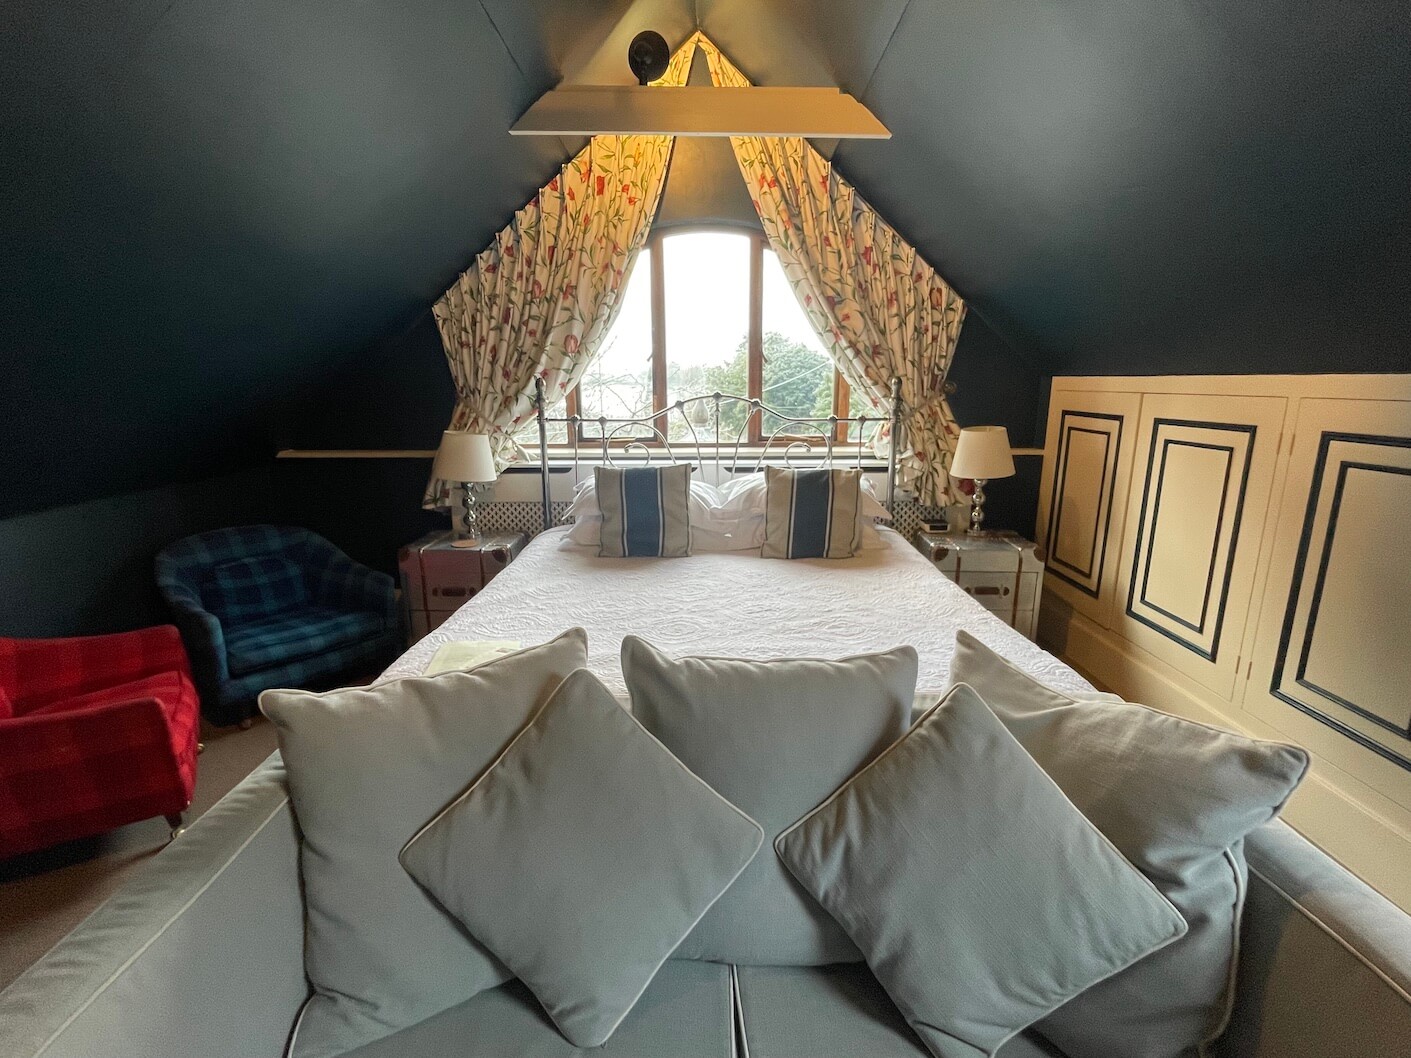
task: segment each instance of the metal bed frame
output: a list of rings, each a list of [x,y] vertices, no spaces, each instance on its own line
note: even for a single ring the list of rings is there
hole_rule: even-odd
[[[890,426],[887,460],[886,509],[895,514],[897,457],[901,437],[903,408],[900,379],[892,378],[889,416],[850,416],[796,417],[771,408],[758,399],[718,393],[679,400],[662,410],[634,418],[549,416],[543,379],[535,380],[535,405],[540,447],[543,529],[552,528],[548,431],[549,423],[567,425],[568,448],[556,450],[569,456],[576,483],[584,463],[602,465],[668,463],[683,461],[682,452],[703,472],[708,461],[716,465],[716,475],[759,472],[766,465],[793,467],[826,467],[835,464],[835,455],[844,456],[862,470],[865,456],[885,424]],[[722,428],[722,408],[734,405],[747,409],[739,428]],[[762,425],[771,416],[777,425],[756,442],[749,437],[749,425],[757,418]],[[838,441],[839,425],[858,423],[859,443]],[[685,424],[684,436],[671,439],[673,415]],[[589,439],[581,438],[582,425],[597,425],[600,436]],[[694,421],[703,410],[705,421]]]

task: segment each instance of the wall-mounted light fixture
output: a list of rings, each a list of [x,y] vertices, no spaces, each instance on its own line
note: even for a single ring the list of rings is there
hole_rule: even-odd
[[[635,86],[562,86],[542,95],[510,129],[511,135],[578,136],[635,134],[714,137],[735,136],[803,137],[831,139],[890,139],[891,133],[860,101],[839,89],[826,87],[672,87],[648,85],[665,72],[669,58],[668,46],[660,34],[648,30],[634,38],[628,49],[628,62],[639,83]]]

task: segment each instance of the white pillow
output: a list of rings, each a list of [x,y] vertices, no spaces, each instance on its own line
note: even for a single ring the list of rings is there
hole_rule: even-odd
[[[722,505],[723,498],[719,489],[713,484],[692,479],[690,511],[693,527],[699,521],[703,523],[713,517],[714,510]],[[594,478],[588,478],[575,485],[574,498],[567,512],[568,516],[575,518],[601,518],[601,511],[597,498]]]
[[[743,538],[735,536],[736,520],[733,514],[722,514],[724,499],[720,489],[710,483],[692,479],[690,513],[693,551],[728,551],[758,548],[762,543],[762,521],[758,540],[751,532]],[[590,478],[582,481],[575,487],[575,496],[566,514],[575,521],[562,546],[600,546],[602,517],[596,494],[595,481]]]
[[[699,527],[692,523],[692,552],[719,552],[757,550],[762,546],[762,538],[757,540],[750,536],[744,538],[716,529]],[[582,517],[574,523],[560,545],[561,548],[591,548],[595,551],[601,544],[602,516]]]
[[[763,547],[766,497],[764,473],[750,473],[733,478],[718,490],[724,500],[716,513],[717,524],[728,524],[731,535],[740,541],[739,547]],[[861,549],[877,549],[885,546],[875,526],[874,518],[890,518],[889,514],[878,500],[872,483],[864,475],[861,485],[861,503],[859,507],[858,520],[861,530]]]

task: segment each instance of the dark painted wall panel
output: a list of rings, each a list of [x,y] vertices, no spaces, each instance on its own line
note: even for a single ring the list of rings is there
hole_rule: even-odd
[[[410,327],[395,337],[371,345],[356,361],[331,374],[291,410],[280,428],[278,448],[393,449],[435,449],[449,422],[455,403],[454,388],[438,331],[430,312],[426,312]]]
[[[58,636],[118,631],[169,620],[153,582],[152,565],[157,550],[182,536],[224,526],[268,522],[305,525],[326,536],[359,561],[393,574],[398,547],[430,530],[447,526],[447,516],[419,509],[430,463],[426,460],[324,461],[267,460],[263,465],[220,477],[97,499],[0,521],[0,636]]]
[[[306,526],[327,537],[358,561],[395,575],[397,548],[431,531],[450,527],[448,514],[420,509],[431,466],[429,459],[395,459],[391,460],[279,460],[271,472],[272,486],[279,500],[285,521]]]
[[[1012,477],[988,482],[986,486],[985,515],[984,526],[988,529],[1016,531],[1028,539],[1034,540],[1039,490],[1043,459],[1039,456],[1020,456],[1015,459],[1016,474]],[[962,519],[963,526],[968,524],[968,512]]]
[[[958,387],[950,402],[958,423],[963,427],[981,425],[1004,425],[1007,429],[1014,447],[1042,446],[1042,435],[1035,436],[1034,428],[1040,400],[1041,380],[1038,370],[1003,339],[977,314],[971,311],[964,322],[949,377]]]
[[[110,632],[167,621],[153,582],[152,558],[162,546],[183,535],[227,525],[265,521],[279,517],[266,467],[205,480],[92,500],[0,521],[0,636],[56,636]]]

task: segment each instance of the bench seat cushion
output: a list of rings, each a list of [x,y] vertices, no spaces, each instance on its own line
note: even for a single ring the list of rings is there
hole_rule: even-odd
[[[817,965],[860,960],[860,953],[838,924],[792,876],[770,847],[776,836],[812,809],[904,733],[915,692],[918,655],[911,647],[835,660],[803,659],[754,660],[711,657],[670,657],[637,636],[626,636],[622,645],[622,668],[634,716],[688,768],[764,829],[766,845],[675,951],[674,957],[756,965]]]
[[[118,684],[82,695],[49,703],[36,708],[22,711],[22,715],[35,716],[82,712],[104,706],[136,701],[147,698],[155,698],[169,705],[192,698],[195,694],[191,681],[184,672],[173,670]]]
[[[238,624],[227,630],[226,641],[228,664],[232,675],[239,676],[266,669],[281,663],[300,660],[355,642],[379,636],[385,629],[385,615],[370,611],[342,611],[325,607],[311,606]]]
[[[914,1033],[865,964],[857,963],[815,967],[736,966],[736,983],[746,1058],[816,1058],[821,1055],[865,1055],[869,1058],[931,1058],[931,1053]],[[1027,1032],[1010,1040],[998,1050],[996,1058],[1063,1058],[1061,1052]]]
[[[350,1053],[346,1058],[566,1058],[591,1055],[595,1058],[724,1058],[734,1057],[730,967],[695,961],[668,960],[604,1046],[587,1050],[574,1047],[560,1034],[528,989],[518,980],[481,993],[451,1009]]]

